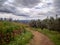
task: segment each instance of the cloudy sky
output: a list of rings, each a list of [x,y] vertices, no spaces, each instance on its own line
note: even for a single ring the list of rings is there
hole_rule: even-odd
[[[0,17],[4,18],[7,17],[5,18],[10,18],[22,20],[26,20],[37,19],[43,19],[47,17],[48,16],[53,16],[53,18],[56,14],[60,15],[60,0],[0,0]]]

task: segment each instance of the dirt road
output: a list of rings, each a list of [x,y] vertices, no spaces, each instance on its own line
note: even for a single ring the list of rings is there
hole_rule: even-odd
[[[28,31],[31,31],[34,36],[33,39],[26,45],[54,45],[52,41],[46,36],[45,35],[40,33],[41,32],[30,30]]]

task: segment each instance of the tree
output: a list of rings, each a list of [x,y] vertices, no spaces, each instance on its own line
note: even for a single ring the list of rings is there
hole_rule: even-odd
[[[31,27],[36,27],[36,21],[35,20],[31,20],[29,24]]]
[[[31,28],[32,27],[39,28],[44,29],[42,28],[47,28],[47,29],[56,31],[60,32],[60,17],[59,19],[57,14],[56,16],[56,19],[53,18],[55,17],[51,17],[49,18],[51,19],[47,18],[43,20],[38,20],[40,19],[36,20],[32,20],[30,23]]]
[[[2,19],[4,18],[0,18],[0,21],[4,20]]]

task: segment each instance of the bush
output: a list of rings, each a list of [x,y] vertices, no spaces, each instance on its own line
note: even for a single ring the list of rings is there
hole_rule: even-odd
[[[18,25],[12,22],[5,21],[1,21],[0,24],[0,45],[8,44],[10,41],[14,40],[15,35],[21,34],[22,33],[21,29],[22,30],[20,27],[20,25]]]
[[[51,17],[50,18],[50,19],[47,18],[43,20],[33,20],[28,24],[32,27],[39,28],[44,29],[42,28],[47,28],[47,29],[56,31],[60,32],[60,18],[53,19],[55,18]]]

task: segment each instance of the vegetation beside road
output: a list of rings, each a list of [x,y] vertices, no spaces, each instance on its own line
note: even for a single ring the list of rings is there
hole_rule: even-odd
[[[16,22],[4,21],[0,21],[0,45],[25,45],[28,41],[29,43],[29,41],[32,37],[32,33],[26,30],[24,26],[24,25],[21,24]]]
[[[54,42],[55,45],[60,45],[60,33],[56,31],[51,30],[51,31],[47,29],[35,28],[31,28],[31,29],[39,32],[47,36],[48,36],[49,39],[53,42]]]
[[[46,19],[42,20],[31,20],[29,24],[29,26],[33,28],[33,29],[42,33],[48,36],[55,44],[56,45],[60,45],[60,18],[58,16],[57,14],[55,18],[53,17],[48,18],[48,16]]]

